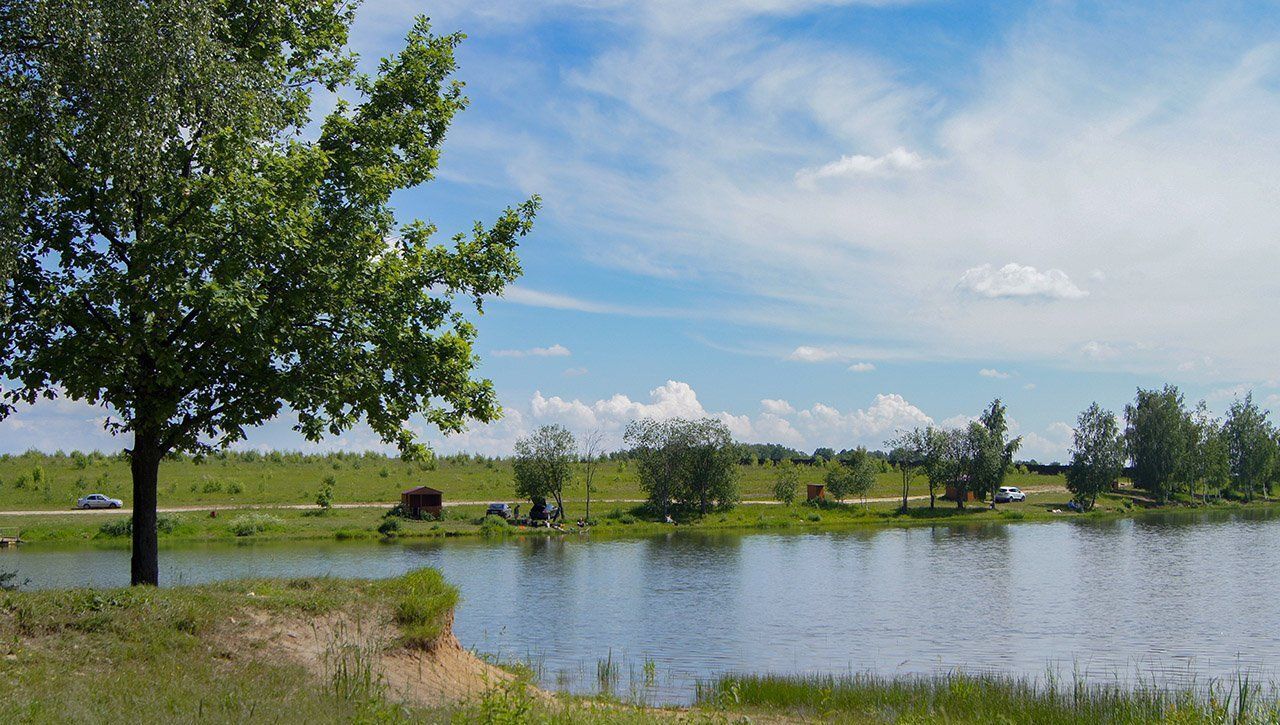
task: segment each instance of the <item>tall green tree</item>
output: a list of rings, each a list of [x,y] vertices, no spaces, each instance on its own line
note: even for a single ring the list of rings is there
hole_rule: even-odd
[[[682,490],[684,503],[695,505],[700,514],[704,515],[713,507],[727,509],[733,507],[740,499],[738,485],[740,450],[736,444],[726,424],[714,418],[705,418],[697,420],[679,422],[685,447],[684,480]]]
[[[966,469],[970,489],[990,497],[990,508],[996,508],[995,493],[1003,483],[1012,464],[1013,458],[1021,443],[1021,437],[1009,438],[1005,406],[997,397],[968,429],[966,452]]]
[[[1176,386],[1166,385],[1160,390],[1138,389],[1134,403],[1127,405],[1125,410],[1126,424],[1125,436],[1127,452],[1134,465],[1133,481],[1135,485],[1155,495],[1161,503],[1165,503],[1186,466],[1189,434],[1189,414],[1185,409],[1182,395]]]
[[[60,395],[108,408],[112,432],[132,436],[133,584],[157,584],[156,491],[161,460],[169,453],[221,447],[243,438],[245,430],[290,410],[307,440],[338,434],[362,420],[408,457],[426,454],[407,421],[417,415],[446,433],[501,414],[491,383],[473,377],[475,328],[464,313],[518,277],[517,240],[530,231],[537,198],[501,213],[495,222],[437,244],[433,225],[422,221],[398,222],[391,195],[433,179],[450,121],[466,104],[453,55],[462,35],[434,35],[425,19],[415,21],[400,52],[383,59],[374,75],[358,74],[347,43],[354,4],[346,0],[231,2],[220,0],[13,0],[0,13],[0,242],[17,248],[2,298],[10,319],[0,329],[0,380],[11,380],[0,416],[17,404]],[[343,97],[317,126],[310,113],[317,89]]]
[[[1124,442],[1115,413],[1102,409],[1095,401],[1079,415],[1073,435],[1074,444],[1071,453],[1071,465],[1066,474],[1068,489],[1085,510],[1092,510],[1099,494],[1109,489],[1123,472],[1125,460]]]
[[[1202,502],[1206,503],[1210,490],[1218,492],[1231,483],[1231,471],[1228,445],[1223,433],[1222,423],[1210,414],[1206,402],[1202,401],[1188,416],[1187,449],[1184,459],[1184,470],[1180,477],[1190,488],[1189,494],[1194,498],[1198,491]]]
[[[514,450],[513,468],[516,495],[534,501],[554,498],[557,508],[556,518],[564,517],[563,491],[573,474],[573,464],[577,455],[577,441],[569,430],[558,424],[541,426],[528,436],[517,439]]]
[[[674,419],[666,420],[640,419],[629,424],[624,434],[624,440],[637,464],[641,487],[645,490],[651,504],[666,517],[672,504],[695,509],[703,515],[713,507],[724,509],[733,507],[739,500],[737,464],[741,453],[725,423],[711,417],[698,420]]]
[[[1260,491],[1269,485],[1276,462],[1275,430],[1268,418],[1268,414],[1255,405],[1251,391],[1242,399],[1236,400],[1230,407],[1221,433],[1226,441],[1232,486],[1249,501]]]

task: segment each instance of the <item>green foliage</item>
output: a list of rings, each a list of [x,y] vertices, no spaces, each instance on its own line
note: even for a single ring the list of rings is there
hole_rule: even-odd
[[[695,508],[704,516],[713,506],[725,510],[732,508],[739,501],[738,468],[739,451],[726,425],[717,419],[688,420],[676,418],[667,420],[641,419],[629,424],[624,433],[624,439],[637,466],[640,485],[647,495],[651,505],[666,515],[671,504]]]
[[[237,537],[253,536],[283,526],[283,520],[276,516],[260,512],[254,512],[237,516],[229,525],[230,531]]]
[[[1233,487],[1248,500],[1265,487],[1269,487],[1276,462],[1276,432],[1268,418],[1267,412],[1260,409],[1254,402],[1250,391],[1242,400],[1235,401],[1230,408],[1222,430],[1227,446],[1230,474]]]
[[[481,534],[486,537],[501,536],[510,532],[511,528],[509,523],[503,518],[496,516],[483,516],[480,525]]]
[[[512,463],[517,496],[534,501],[552,498],[556,501],[559,517],[563,517],[563,490],[572,475],[572,467],[576,457],[577,443],[572,433],[560,424],[541,426],[530,435],[517,440],[515,446],[515,456]]]
[[[1012,463],[1013,456],[1020,446],[1021,438],[1007,439],[1006,407],[996,398],[976,421],[970,424],[966,434],[962,468],[967,476],[966,486],[968,490],[992,496],[993,507],[995,492],[1004,482]]]
[[[134,434],[130,451],[147,486],[166,453],[230,445],[287,406],[307,440],[340,434],[362,420],[381,438],[412,457],[426,453],[407,421],[419,415],[444,432],[458,431],[470,420],[493,421],[501,413],[491,382],[474,378],[476,328],[465,315],[520,275],[517,242],[532,229],[536,197],[439,244],[431,223],[397,221],[392,196],[434,178],[446,130],[467,101],[454,75],[461,34],[435,35],[424,17],[413,22],[401,51],[383,59],[374,75],[358,74],[346,45],[353,12],[349,3],[267,3],[258,14],[214,0],[85,0],[70,8],[60,0],[29,0],[5,11],[0,41],[0,238],[15,245],[0,293],[8,317],[0,328],[0,378],[11,382],[0,401],[0,418],[18,403],[61,394],[113,409],[112,432]],[[341,98],[318,124],[311,114],[314,91]],[[154,550],[144,556],[154,570]]]
[[[1182,394],[1176,386],[1166,385],[1160,390],[1138,389],[1134,403],[1127,405],[1125,411],[1126,422],[1125,439],[1127,452],[1134,465],[1132,478],[1135,485],[1152,493],[1163,503],[1167,501],[1179,474],[1187,469],[1187,453],[1189,441],[1189,416],[1184,407]]]
[[[133,524],[133,517],[126,516],[105,521],[100,525],[98,535],[102,537],[113,538],[120,538],[132,536]],[[181,522],[179,518],[162,514],[157,517],[157,531],[161,534],[171,534],[176,530]]]
[[[316,495],[315,500],[316,505],[326,512],[332,508],[334,497],[334,491],[336,484],[336,480],[334,476],[330,475],[325,477]]]
[[[1079,415],[1074,432],[1071,466],[1066,473],[1068,489],[1085,510],[1091,510],[1094,506],[1098,495],[1110,488],[1123,472],[1125,458],[1124,451],[1124,441],[1114,414],[1103,409],[1095,402]]]
[[[797,498],[800,485],[799,474],[794,465],[788,463],[776,469],[774,478],[773,491],[774,499],[786,505],[792,505]]]
[[[401,519],[394,517],[387,517],[377,527],[378,533],[385,537],[394,537],[401,533],[402,528]]]

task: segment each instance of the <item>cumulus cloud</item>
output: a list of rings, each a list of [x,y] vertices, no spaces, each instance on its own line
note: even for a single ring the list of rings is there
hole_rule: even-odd
[[[1011,377],[1010,373],[991,368],[983,368],[978,371],[979,376],[994,379],[1007,379]]]
[[[824,179],[849,179],[873,177],[883,177],[919,171],[927,167],[931,163],[921,155],[898,146],[882,156],[848,155],[819,167],[802,169],[795,174],[796,184],[810,189],[815,183]]]
[[[788,415],[795,412],[794,408],[787,400],[769,399],[764,399],[760,401],[762,409],[767,413],[777,415]]]
[[[535,357],[566,357],[571,355],[571,351],[566,347],[560,344],[554,344],[549,347],[536,347],[528,349],[511,349],[495,350],[492,354],[496,357],[510,357],[514,358]]]
[[[1076,299],[1087,296],[1087,292],[1077,287],[1062,270],[1052,269],[1041,272],[1034,267],[1010,262],[997,270],[990,263],[966,270],[962,275],[958,286],[964,290],[984,298],[1031,298],[1054,299]]]
[[[861,362],[851,365],[848,369],[849,371],[858,373],[874,371],[876,368],[874,364],[867,362]]]

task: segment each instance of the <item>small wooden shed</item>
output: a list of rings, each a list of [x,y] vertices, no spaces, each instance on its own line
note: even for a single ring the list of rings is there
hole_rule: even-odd
[[[421,486],[409,490],[403,491],[401,495],[401,505],[407,515],[414,518],[422,518],[424,515],[437,518],[441,515],[443,504],[443,492],[426,486]]]
[[[816,484],[812,483],[807,485],[807,501],[821,500],[825,500],[825,484],[818,483]]]
[[[960,500],[962,494],[956,486],[948,485],[944,496],[944,500],[956,501]],[[969,502],[977,500],[975,493],[969,489],[963,492],[964,501]]]

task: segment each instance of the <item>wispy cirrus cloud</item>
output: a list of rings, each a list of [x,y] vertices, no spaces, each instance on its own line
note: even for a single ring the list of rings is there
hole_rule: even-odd
[[[509,349],[493,350],[492,355],[496,357],[521,358],[530,357],[567,357],[572,354],[569,348],[557,343],[547,347],[536,347],[525,349]]]

